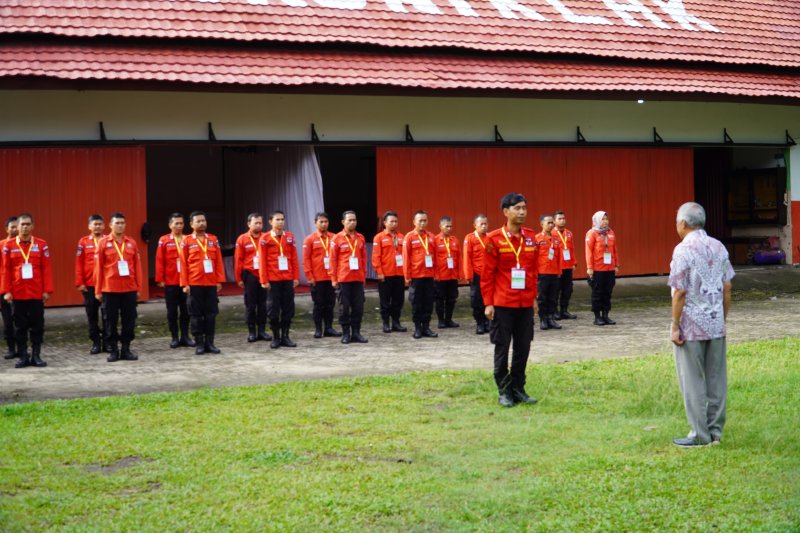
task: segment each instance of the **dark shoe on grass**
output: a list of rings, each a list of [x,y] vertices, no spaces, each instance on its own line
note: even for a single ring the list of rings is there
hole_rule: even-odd
[[[509,408],[514,406],[515,404],[511,393],[507,392],[499,395],[498,399],[498,403],[500,406]]]
[[[524,388],[513,390],[513,396],[514,400],[518,403],[523,403],[532,405],[537,403],[537,399],[532,397],[527,394]]]
[[[707,446],[709,443],[700,443],[694,438],[684,437],[686,438],[679,438],[673,439],[673,444],[679,447],[683,448],[700,447]]]

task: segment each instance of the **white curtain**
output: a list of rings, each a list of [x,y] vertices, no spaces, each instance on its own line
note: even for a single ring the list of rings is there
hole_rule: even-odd
[[[315,229],[313,216],[324,208],[322,178],[313,146],[281,146],[277,147],[228,147],[224,149],[223,158],[225,188],[226,222],[225,242],[232,242],[247,229],[246,225],[247,215],[252,212],[260,212],[264,217],[265,231],[269,229],[268,218],[271,211],[280,210],[286,213],[286,230],[293,232],[297,240],[296,246],[301,267],[301,284],[306,282],[302,269],[302,240]]]

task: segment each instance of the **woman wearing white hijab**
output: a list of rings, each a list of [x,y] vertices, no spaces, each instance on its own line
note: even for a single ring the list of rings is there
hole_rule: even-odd
[[[608,214],[603,211],[597,211],[592,218],[592,227],[586,234],[585,246],[588,281],[592,291],[591,297],[592,309],[595,316],[594,325],[600,326],[613,325],[617,323],[608,317],[611,306],[611,296],[615,282],[616,273],[620,268],[618,258],[616,237],[613,230],[609,226]]]

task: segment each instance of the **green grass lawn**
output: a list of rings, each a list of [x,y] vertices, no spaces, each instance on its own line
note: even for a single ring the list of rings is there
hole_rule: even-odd
[[[487,371],[443,372],[291,383],[278,385],[0,406],[0,531],[138,531],[190,530],[629,531],[800,531],[800,338],[733,346],[729,354],[729,411],[722,445],[691,450],[674,448],[670,440],[688,432],[671,356],[530,366],[528,391],[540,399],[539,405],[498,408],[487,357]]]

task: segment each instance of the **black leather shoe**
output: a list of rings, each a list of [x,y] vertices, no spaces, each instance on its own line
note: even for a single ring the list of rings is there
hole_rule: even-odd
[[[439,320],[437,324],[437,328],[440,329],[444,329],[448,328],[447,322],[443,320]]]
[[[526,393],[524,389],[517,389],[513,391],[513,396],[514,400],[518,403],[523,403],[532,405],[537,403],[537,399],[530,396]]]
[[[341,341],[339,341],[343,344],[349,344],[351,341],[350,326],[343,326],[342,336],[341,337]]]
[[[392,329],[388,320],[384,320],[382,324],[382,332],[385,333],[391,333]]]
[[[248,333],[247,342],[250,343],[256,342],[258,339],[255,326],[248,326]]]
[[[281,346],[293,348],[297,346],[289,337],[289,327],[282,327],[281,336]]]
[[[314,337],[315,339],[319,339],[323,337],[323,333],[321,329],[322,328],[315,328]]]
[[[93,343],[89,353],[92,355],[96,355],[100,353],[101,351],[101,344],[99,340],[95,341],[93,341]]]
[[[438,337],[438,333],[434,332],[429,326],[428,324],[424,324],[422,330],[422,336],[427,337],[433,338]]]
[[[219,354],[221,353],[221,350],[216,347],[213,342],[213,340],[209,340],[209,341],[205,343],[204,349],[206,353]]]
[[[415,325],[415,329],[413,335],[413,339],[418,339],[422,338],[422,329],[421,325]]]
[[[112,349],[107,357],[107,362],[111,363],[116,362],[119,360],[119,353],[116,349]]]
[[[445,323],[447,328],[459,328],[460,326],[460,324],[452,320],[446,320]]]
[[[8,360],[17,358],[19,356],[15,353],[11,352],[7,352],[4,356],[4,359]]]
[[[509,408],[514,406],[515,403],[511,394],[507,392],[499,395],[498,399],[498,403],[500,406]]]
[[[273,349],[278,349],[281,345],[281,338],[279,334],[273,334],[273,339],[270,344],[270,348]]]
[[[596,314],[593,323],[593,325],[599,326],[603,326],[607,324],[599,314]]]
[[[392,323],[392,327],[391,331],[396,332],[407,332],[407,328],[401,325],[402,324],[398,321],[393,321]]]
[[[477,335],[482,335],[487,333],[486,325],[482,323],[478,323],[476,326],[476,331],[475,331]]]
[[[549,322],[550,329],[555,329],[559,330],[562,329],[562,326],[556,322],[553,316],[551,315],[548,319],[548,324]]]
[[[179,347],[180,346],[180,342],[178,338],[174,338],[174,336],[171,341],[169,346],[171,349],[175,349]]]
[[[357,343],[367,343],[368,341],[367,337],[362,336],[360,330],[360,326],[358,327],[354,327],[352,332],[351,341]]]
[[[577,315],[568,312],[567,308],[565,308],[561,311],[560,315],[560,319],[577,319]]]
[[[332,327],[328,326],[330,327],[326,327],[323,333],[324,338],[325,337],[340,337],[342,336],[342,332],[336,330]]]
[[[19,354],[19,359],[15,364],[15,368],[24,368],[28,366],[29,366],[29,355],[26,351]]]
[[[179,343],[180,346],[189,347],[195,347],[196,345],[195,341],[186,336],[180,338]]]
[[[608,312],[604,312],[602,316],[602,319],[606,325],[615,325],[616,321],[610,319],[608,315]]]
[[[541,316],[539,317],[540,321],[540,329],[542,330],[546,330],[550,329],[550,324],[547,318],[548,317],[543,317]]]
[[[257,340],[262,341],[271,341],[273,337],[266,332],[265,326],[261,325],[262,326],[258,326],[258,331]]]
[[[699,443],[695,438],[691,438],[685,437],[687,438],[679,438],[673,439],[673,444],[679,447],[686,448],[707,446],[710,443]]]
[[[195,340],[196,347],[195,352],[196,355],[201,355],[205,353],[205,338],[202,336],[197,336]]]
[[[133,352],[130,349],[129,345],[123,344],[120,354],[120,359],[124,360],[133,361],[138,360],[138,356]]]

